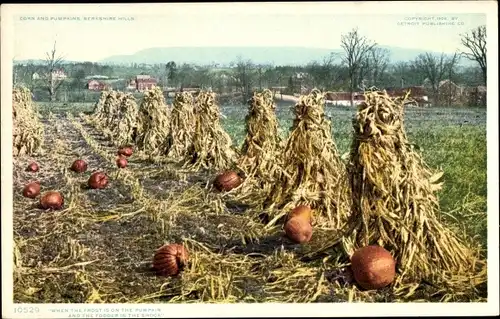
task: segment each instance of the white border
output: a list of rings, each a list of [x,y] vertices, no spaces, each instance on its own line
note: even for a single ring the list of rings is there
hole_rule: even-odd
[[[72,13],[102,15],[111,12],[115,15],[130,15],[140,13],[140,15],[161,15],[190,14],[194,5],[207,15],[214,11],[231,13],[238,12],[261,14],[265,12],[277,12],[295,14],[350,14],[364,15],[379,14],[487,13],[488,53],[487,136],[488,170],[488,302],[481,304],[468,303],[440,304],[415,303],[395,304],[342,303],[338,304],[244,304],[216,305],[212,304],[180,305],[138,305],[116,304],[111,305],[67,304],[32,304],[15,306],[40,307],[40,312],[30,318],[67,318],[68,314],[53,313],[48,309],[94,309],[103,312],[119,308],[136,310],[148,308],[157,309],[161,308],[161,312],[147,312],[149,317],[160,316],[190,317],[203,316],[221,317],[278,316],[313,316],[324,317],[362,315],[386,316],[417,315],[499,315],[499,297],[498,232],[499,219],[498,210],[498,89],[498,32],[497,1],[440,1],[374,2],[304,3],[249,3],[131,4],[13,5],[1,5],[1,123],[2,149],[1,153],[2,257],[2,318],[28,318],[29,314],[14,314],[12,299],[13,268],[12,225],[12,152],[11,115],[12,87],[13,16],[20,14],[68,14]]]

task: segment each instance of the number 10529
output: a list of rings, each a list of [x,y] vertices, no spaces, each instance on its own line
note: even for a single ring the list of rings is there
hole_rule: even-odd
[[[28,306],[26,307],[15,307],[14,309],[14,313],[25,313],[23,314],[30,313],[38,313],[40,311],[38,307]]]

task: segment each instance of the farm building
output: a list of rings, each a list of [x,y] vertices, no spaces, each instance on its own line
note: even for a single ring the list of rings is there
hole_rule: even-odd
[[[198,92],[201,90],[200,86],[192,85],[194,86],[181,86],[180,88],[176,87],[168,87],[163,90],[164,94],[166,94],[166,96],[173,96],[178,92],[192,92],[190,93]],[[211,88],[207,88],[207,90],[211,90]]]
[[[189,84],[181,84],[180,90],[181,92],[192,91],[197,91],[201,90],[201,87],[202,86],[191,83],[187,83]]]
[[[426,106],[429,104],[429,100],[424,88],[416,86],[415,87],[399,88],[387,88],[386,91],[390,97],[404,96],[409,89],[410,91],[410,98],[414,100],[418,105],[422,106]],[[329,104],[345,106],[351,106],[351,94],[348,92],[328,92],[326,95],[326,103]],[[364,101],[364,92],[353,92],[352,98],[354,106],[358,105]]]
[[[419,106],[428,106],[430,105],[429,98],[424,87],[422,86],[410,86],[412,87],[400,88],[386,88],[386,92],[392,97],[403,96],[408,92],[408,89],[410,92],[410,98],[414,100]]]
[[[126,89],[129,90],[137,90],[137,86],[136,81],[135,79],[131,79],[128,83]]]
[[[325,97],[327,105],[328,104],[330,104],[342,106],[350,106],[351,104],[351,94],[348,92],[328,92]],[[359,92],[353,92],[352,95],[353,104],[356,106],[357,105],[364,101],[364,97],[363,93]]]
[[[59,70],[54,70],[52,73],[53,78],[57,80],[60,80],[65,79],[68,77],[63,69],[57,69]],[[37,80],[42,78],[42,74],[41,76],[38,72],[34,72],[36,73],[33,73],[32,78],[33,80]]]
[[[59,70],[54,70],[52,73],[53,78],[58,79],[66,79],[67,77],[67,76],[64,70],[62,69],[57,69]]]
[[[110,78],[108,76],[100,75],[90,75],[85,77],[86,80],[93,80],[91,79],[98,80],[96,79],[106,80]]]
[[[281,93],[287,89],[287,87],[285,86],[277,86],[275,87],[270,87],[270,90],[274,93],[280,94]]]
[[[91,91],[102,91],[109,88],[109,85],[103,82],[95,80],[91,80],[87,82],[87,89]]]
[[[463,105],[465,102],[466,95],[463,93],[466,93],[465,87],[458,85],[450,80],[444,80],[439,83],[439,100],[440,104],[443,104],[448,106],[452,106]]]
[[[198,92],[202,89],[198,87],[188,87],[182,88],[181,86],[180,92],[192,92],[190,93],[196,92]],[[207,90],[210,90],[210,88],[207,88]]]
[[[157,85],[158,81],[154,78],[149,75],[137,75],[136,77],[130,80],[127,86],[128,91],[129,90],[135,90],[141,92],[152,88]]]
[[[477,87],[473,87],[467,88],[466,92],[467,98],[467,104],[470,106],[486,106],[486,102],[487,90],[486,86],[475,86]]]

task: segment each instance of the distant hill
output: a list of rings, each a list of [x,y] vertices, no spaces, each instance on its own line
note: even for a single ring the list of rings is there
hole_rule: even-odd
[[[311,62],[320,60],[332,53],[343,53],[343,49],[330,49],[295,47],[159,47],[142,50],[132,55],[117,55],[108,57],[98,62],[104,63],[115,64],[145,63],[149,64],[166,63],[173,60],[177,63],[186,63],[203,64],[218,63],[223,65],[227,65],[236,60],[239,55],[244,59],[249,59],[256,63],[262,64],[271,63],[277,65],[303,65]],[[385,46],[380,46],[389,50],[391,62],[408,61],[415,59],[418,55],[428,51],[417,49],[410,49]],[[465,60],[461,63],[465,66],[472,64]]]
[[[139,51],[131,55],[116,55],[105,58],[97,62],[101,64],[108,64],[112,65],[137,63],[152,64],[166,63],[170,61],[174,61],[179,64],[188,63],[203,65],[214,63],[222,65],[226,65],[236,61],[239,56],[246,60],[249,59],[255,63],[264,64],[271,63],[275,65],[304,65],[314,61],[320,61],[331,53],[343,53],[343,49],[329,49],[297,47],[158,47],[156,48],[150,48]],[[412,49],[384,46],[379,46],[389,50],[391,63],[395,63],[401,61],[410,61],[415,59],[418,55],[429,51],[418,49]],[[32,59],[30,60],[14,61],[15,64],[25,63],[42,64],[46,62],[43,60]],[[462,66],[472,66],[476,63],[462,58],[461,63]],[[63,61],[66,63],[79,63],[76,61]],[[441,54],[438,52],[432,52],[436,54]]]
[[[24,65],[28,64],[39,65],[43,65],[47,63],[48,62],[44,59],[28,59],[24,60],[14,60],[13,63],[15,65],[23,64]],[[72,64],[88,62],[89,61],[75,61],[67,60],[63,60],[62,59],[61,64]]]

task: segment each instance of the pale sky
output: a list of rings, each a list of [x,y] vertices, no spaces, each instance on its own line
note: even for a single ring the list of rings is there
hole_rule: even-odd
[[[57,39],[57,47],[67,60],[97,61],[112,55],[131,54],[141,50],[154,47],[197,46],[295,46],[339,49],[341,36],[357,26],[361,35],[375,41],[379,44],[404,48],[417,48],[431,51],[452,53],[460,47],[460,34],[478,26],[486,24],[486,15],[481,13],[427,14],[380,14],[363,12],[363,14],[326,12],[321,10],[294,11],[288,10],[234,10],[226,5],[226,10],[213,10],[208,13],[207,6],[192,6],[187,10],[174,10],[158,12],[150,11],[145,13],[140,10],[130,11],[125,14],[112,9],[103,8],[93,14],[80,14],[75,10],[68,10],[66,5],[66,11],[50,11],[42,13],[32,10],[21,15],[13,16],[14,56],[16,60],[27,59],[42,59]],[[85,21],[83,17],[114,17],[115,21]],[[72,20],[58,21],[52,17],[78,17],[79,21]],[[50,20],[36,20],[39,16]],[[415,20],[418,16],[427,20]],[[119,17],[132,20],[117,20]],[[445,25],[436,25],[439,21]],[[442,1],[442,6],[449,5]],[[432,25],[424,25],[425,21]],[[415,25],[403,25],[408,23]]]

